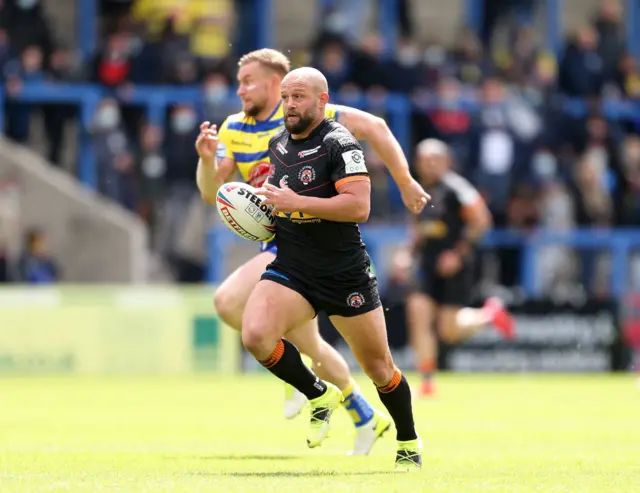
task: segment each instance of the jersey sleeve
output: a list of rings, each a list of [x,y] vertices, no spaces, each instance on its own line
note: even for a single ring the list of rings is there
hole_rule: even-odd
[[[216,157],[219,161],[225,158],[231,159],[235,161],[235,157],[231,149],[231,139],[229,134],[228,125],[228,119],[226,119],[219,129],[218,133],[218,137],[219,141],[217,150]]]
[[[453,191],[460,206],[460,213],[462,217],[466,217],[471,209],[473,209],[483,205],[483,201],[482,197],[476,188],[465,178],[456,174],[447,175],[447,182]]]
[[[336,189],[350,182],[357,181],[370,181],[369,174],[366,165],[363,149],[357,140],[349,133],[345,131],[328,136],[326,143],[331,159],[331,179],[334,183]]]
[[[341,107],[339,105],[331,104],[327,104],[325,107],[325,117],[328,118],[338,121],[339,116]]]

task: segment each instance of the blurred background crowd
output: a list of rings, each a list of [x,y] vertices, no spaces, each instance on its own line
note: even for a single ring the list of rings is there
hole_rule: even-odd
[[[294,65],[311,64],[326,73],[334,101],[360,107],[389,119],[411,161],[415,144],[428,136],[448,141],[455,153],[457,169],[477,186],[489,203],[497,227],[526,231],[537,229],[640,227],[640,113],[634,110],[640,93],[640,70],[630,48],[625,9],[634,3],[609,0],[580,2],[569,30],[560,30],[560,43],[549,42],[549,31],[561,12],[549,16],[547,9],[559,2],[528,0],[482,0],[463,2],[450,16],[448,36],[417,21],[419,12],[434,8],[439,20],[445,5],[441,1],[302,0],[295,6],[312,12],[314,31],[296,43],[281,40],[271,44],[289,55]],[[219,123],[241,107],[234,93],[236,61],[242,53],[258,48],[264,28],[264,2],[249,0],[106,0],[93,3],[96,22],[84,29],[95,33],[90,43],[64,32],[65,21],[61,14],[69,2],[76,18],[87,2],[43,0],[0,0],[0,75],[4,89],[4,133],[7,139],[34,149],[52,165],[81,181],[86,180],[78,155],[94,161],[97,192],[141,218],[151,231],[149,245],[159,265],[169,265],[169,278],[180,281],[203,281],[208,260],[203,245],[212,214],[199,200],[194,179],[197,160],[193,144],[201,120]],[[8,174],[0,177],[5,226],[0,241],[0,281],[47,282],[65,278],[65,269],[56,267],[55,249],[47,249],[47,225],[20,223],[18,230],[8,227],[16,185]],[[373,222],[389,222],[405,214],[382,163],[370,152],[368,160],[373,180]],[[569,271],[595,295],[608,295],[607,256],[595,251],[584,251],[575,258],[579,268]],[[69,88],[98,84],[101,93],[90,114],[72,99],[52,96],[45,103],[28,92],[30,83]],[[509,287],[521,285],[520,247],[505,247],[493,253],[497,284]],[[166,102],[167,113],[152,117],[149,108],[137,103],[142,96],[135,92],[151,86],[185,93],[184,101],[174,95]],[[549,250],[544,271],[552,284],[568,276],[566,249]],[[19,253],[11,256],[8,237],[23,236]],[[392,269],[400,279],[406,262],[397,256]],[[373,19],[373,29],[363,19],[363,11]],[[272,25],[276,33],[294,25]],[[284,8],[279,1],[268,12]]]

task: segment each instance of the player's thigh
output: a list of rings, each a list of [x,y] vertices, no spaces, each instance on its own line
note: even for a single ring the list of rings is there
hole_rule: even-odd
[[[318,319],[317,317],[296,328],[286,333],[286,339],[296,345],[301,352],[313,358],[316,353],[320,351],[324,342],[319,332]]]
[[[262,252],[251,259],[239,267],[228,277],[227,277],[217,289],[214,295],[214,303],[218,311],[243,310],[252,291],[265,271],[267,266],[275,259],[275,255],[269,252]],[[238,329],[241,327],[234,327]]]
[[[249,297],[242,321],[242,334],[243,342],[248,349],[262,345],[264,341],[268,341],[281,338],[288,332],[302,325],[315,317],[315,310],[306,298],[292,286],[287,286],[275,281],[263,279],[257,283]]]
[[[388,343],[386,324],[382,305],[361,315],[352,316],[330,315],[331,321],[346,341],[358,362],[367,375],[379,386],[384,385],[390,381],[393,376],[395,370]]]
[[[457,321],[457,315],[462,306],[458,305],[442,305],[438,311],[437,320],[438,332],[442,341],[448,344],[453,344],[459,341],[459,331]]]

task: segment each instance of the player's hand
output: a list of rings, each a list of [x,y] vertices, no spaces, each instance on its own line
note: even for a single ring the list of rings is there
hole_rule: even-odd
[[[264,183],[262,188],[256,190],[256,194],[266,197],[262,201],[263,204],[273,206],[275,212],[281,212],[288,213],[300,211],[300,199],[301,197],[292,190],[281,180],[279,188],[267,182]]]
[[[459,272],[462,267],[462,259],[458,253],[452,250],[447,250],[441,254],[438,258],[436,267],[439,274],[444,277],[450,277],[454,275]]]
[[[415,179],[411,178],[407,183],[399,187],[404,204],[412,213],[419,214],[424,209],[431,197],[427,194],[423,188]]]
[[[196,140],[195,146],[199,156],[205,164],[215,163],[215,158],[219,141],[217,133],[217,127],[206,120],[200,127],[200,133]]]

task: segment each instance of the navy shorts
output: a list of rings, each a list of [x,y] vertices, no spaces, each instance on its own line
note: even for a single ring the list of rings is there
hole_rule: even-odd
[[[305,298],[311,305],[316,313],[323,311],[329,316],[338,315],[336,316],[351,317],[361,315],[378,308],[381,304],[376,277],[370,273],[369,266],[364,266],[355,273],[349,273],[349,283],[341,280],[303,276],[302,273],[287,269],[275,261],[267,266],[267,270],[263,274],[261,279],[275,282],[295,291]]]
[[[424,266],[417,271],[414,280],[414,287],[417,291],[427,295],[438,305],[463,307],[469,305],[472,298],[473,280],[473,264],[466,261],[460,271],[450,277],[443,277],[438,273],[435,265]]]

